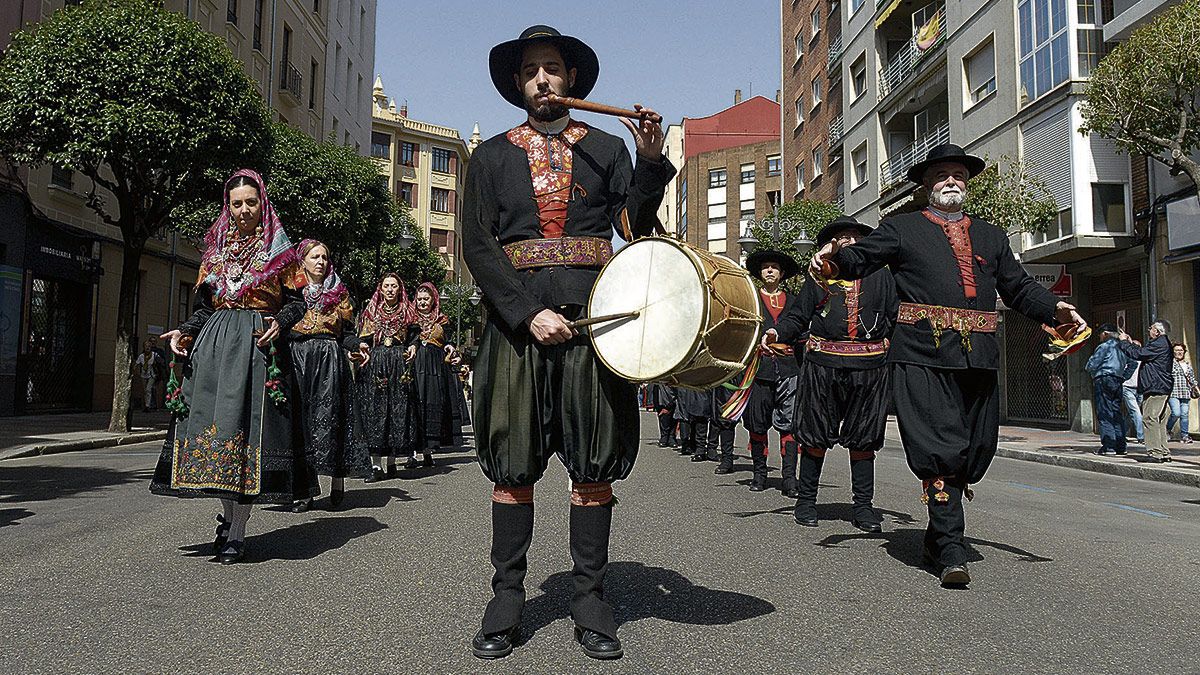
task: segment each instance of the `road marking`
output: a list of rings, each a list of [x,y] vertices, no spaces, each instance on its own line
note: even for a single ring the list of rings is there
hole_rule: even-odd
[[[1054,493],[1054,490],[1011,481],[1005,481],[1008,485],[1019,488],[1043,493]]]
[[[1134,507],[1122,504],[1114,503],[1104,503],[1104,505],[1121,509],[1135,512],[1160,518],[1170,518],[1169,515],[1154,511]]]

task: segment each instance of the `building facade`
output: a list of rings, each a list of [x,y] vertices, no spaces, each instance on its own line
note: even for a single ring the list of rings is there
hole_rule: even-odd
[[[699,248],[723,255],[740,262],[741,256],[737,241],[750,221],[764,219],[781,203],[782,161],[779,131],[779,104],[761,96],[742,101],[740,89],[735,95],[735,105],[708,117],[682,120],[682,162],[676,179],[675,198],[678,219],[676,232],[681,239]]]
[[[408,118],[407,105],[397,108],[394,100],[386,95],[381,78],[377,76],[373,84],[371,156],[376,159],[396,198],[408,206],[415,221],[433,249],[442,254],[449,270],[449,279],[468,283],[471,277],[462,259],[462,247],[457,218],[471,149],[456,129]],[[479,133],[477,124],[471,142],[478,144]]]
[[[0,415],[76,410],[105,410],[111,407],[116,326],[122,255],[120,230],[102,222],[86,205],[84,193],[90,187],[83,177],[49,166],[22,169],[0,185],[0,285]],[[370,16],[365,28],[374,31],[374,1],[335,0],[166,0],[163,6],[194,20],[205,30],[223,38],[279,121],[285,122],[317,138],[323,137],[329,108],[324,77],[331,13],[339,5],[353,5],[360,16],[364,7]],[[187,318],[200,257],[193,243],[170,231],[150,240],[142,258],[135,313],[135,342],[154,337]],[[70,0],[15,0],[0,7],[0,48],[6,47],[11,33],[60,9]],[[369,124],[369,91],[360,106],[367,113],[357,124]],[[134,382],[133,397],[141,398],[140,384]]]
[[[328,36],[323,73],[329,74],[325,88],[325,111],[322,136],[333,142],[356,147],[362,154],[369,148],[372,122],[372,94],[370,89],[375,68],[376,16],[377,0],[311,0],[316,7],[324,6]],[[315,73],[316,61],[309,65]]]
[[[663,200],[657,212],[658,218],[667,233],[674,235],[679,232],[681,215],[679,195],[679,181],[671,180],[666,187]],[[683,124],[668,124],[664,136],[663,155],[676,167],[682,167],[684,162],[683,147]]]
[[[782,0],[782,58],[783,154],[784,160],[782,184],[786,201],[807,199],[844,205],[841,137],[843,126],[842,107],[843,101],[841,60],[843,55],[842,26],[842,3],[837,0]]]

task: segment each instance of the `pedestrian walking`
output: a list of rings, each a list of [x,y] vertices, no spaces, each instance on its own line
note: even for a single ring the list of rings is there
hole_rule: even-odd
[[[219,498],[223,504],[213,545],[222,564],[243,561],[246,551],[244,539],[252,503],[290,504],[319,494],[319,487],[305,457],[296,422],[299,416],[288,350],[281,340],[305,314],[305,301],[294,283],[297,273],[296,254],[269,199],[262,178],[253,170],[241,169],[224,184],[222,212],[205,236],[193,315],[178,328],[163,335],[175,355],[188,358],[180,391],[171,393],[186,406],[186,414],[175,415],[152,480],[151,491],[160,495]]]
[[[1108,455],[1125,455],[1126,443],[1124,419],[1121,409],[1123,382],[1127,364],[1131,360],[1120,348],[1119,331],[1114,324],[1102,324],[1099,328],[1102,341],[1088,360],[1085,367],[1094,380],[1094,404],[1101,443],[1101,447],[1097,454]]]
[[[962,204],[967,195],[967,180],[985,169],[985,162],[951,143],[936,146],[906,173],[909,180],[924,187],[930,204],[921,211],[886,217],[871,234],[844,248],[831,240],[812,258],[811,272],[820,278],[849,280],[863,278],[887,265],[894,278],[900,303],[895,332],[889,351],[894,403],[907,462],[920,481],[929,516],[923,548],[927,562],[939,570],[942,586],[964,586],[969,583],[963,496],[971,497],[968,486],[981,480],[997,450],[999,425],[997,314],[995,310],[997,296],[1009,307],[1045,325],[1072,324],[1082,334],[1087,325],[1070,304],[1060,301],[1025,272],[1012,252],[1006,231],[983,220],[963,213]]]
[[[773,428],[779,435],[782,479],[780,489],[788,497],[795,498],[798,494],[796,488],[797,446],[793,436],[793,420],[799,365],[792,346],[784,344],[765,344],[759,348],[759,364],[751,386],[748,406],[742,417],[743,424],[749,433],[749,450],[752,458],[754,475],[750,488],[751,492],[765,490],[768,471],[768,432]],[[775,328],[781,316],[792,310],[797,297],[783,289],[782,284],[797,273],[798,265],[791,256],[778,251],[758,250],[751,254],[744,263],[748,272],[763,283],[758,294],[764,332]]]
[[[1174,361],[1172,370],[1173,384],[1172,393],[1168,401],[1170,413],[1167,424],[1167,430],[1169,434],[1177,421],[1179,425],[1176,439],[1184,444],[1189,444],[1193,442],[1189,434],[1189,415],[1191,399],[1200,397],[1200,387],[1198,387],[1194,371],[1187,359],[1187,347],[1182,343],[1176,343],[1173,347],[1173,353]]]
[[[590,294],[603,264],[611,257],[613,228],[620,227],[627,242],[662,227],[655,214],[674,169],[662,153],[663,135],[658,115],[645,108],[637,125],[622,117],[636,144],[637,164],[632,163],[623,140],[571,118],[568,109],[549,95],[585,98],[598,78],[599,62],[592,48],[547,26],[535,26],[492,49],[489,59],[493,83],[506,100],[528,113],[527,121],[477,146],[467,175],[462,216],[464,255],[488,303],[487,322],[479,349],[475,412],[477,451],[484,474],[492,481],[492,598],[472,647],[477,658],[500,658],[510,653],[519,628],[525,596],[523,583],[533,526],[533,489],[554,454],[564,462],[572,482],[569,534],[575,588],[571,603],[576,639],[587,656],[600,659],[618,658],[623,654],[611,608],[603,593],[614,501],[612,483],[630,475],[640,443],[636,386],[619,378],[600,363],[590,342],[567,323],[585,316]]]
[[[1121,332],[1121,349],[1131,358],[1141,363],[1138,373],[1138,388],[1143,400],[1142,409],[1144,432],[1148,461],[1159,463],[1171,461],[1167,425],[1170,414],[1169,400],[1174,386],[1174,362],[1172,346],[1169,339],[1170,323],[1164,319],[1158,319],[1149,328],[1149,339],[1145,345],[1140,347],[1133,344],[1129,335]]]
[[[453,346],[447,343],[445,333],[449,318],[440,310],[440,294],[432,283],[427,282],[420,285],[414,296],[415,319],[420,329],[413,368],[416,397],[417,422],[420,433],[417,446],[422,455],[420,465],[428,468],[434,466],[433,453],[454,443],[453,417],[455,401],[452,390],[456,386],[451,363],[457,356]],[[417,468],[418,462],[415,451],[409,461],[408,468]]]
[[[677,402],[676,392],[674,388],[666,384],[656,383],[647,386],[646,393],[649,408],[656,414],[659,427],[659,438],[658,447],[663,448],[671,448],[677,446],[676,433],[677,422],[674,417]]]
[[[412,457],[418,442],[414,393],[410,363],[415,357],[420,328],[417,324],[403,282],[397,273],[387,272],[381,278],[373,295],[360,315],[358,325],[360,368],[355,386],[353,442],[364,445],[372,460],[372,474],[365,482],[374,482],[396,476],[396,462]]]
[[[367,360],[368,352],[359,350],[359,340],[354,330],[354,311],[347,289],[332,266],[329,246],[312,239],[305,239],[296,247],[301,269],[296,281],[305,299],[305,314],[290,330],[289,343],[291,359],[295,369],[304,451],[313,472],[332,478],[328,504],[336,509],[344,499],[346,478],[369,478],[372,474],[372,465],[366,445],[353,443],[351,438],[353,385],[347,351],[361,364]],[[311,505],[311,500],[299,500],[293,506],[293,512],[305,512]]]
[[[819,526],[816,507],[819,482],[825,457],[835,444],[848,448],[853,499],[853,526],[870,533],[882,531],[882,519],[873,506],[875,455],[883,446],[890,389],[887,356],[898,307],[895,283],[889,270],[880,269],[857,281],[806,281],[795,306],[781,317],[776,328],[765,331],[764,344],[774,341],[794,344],[803,351],[793,417],[794,433],[800,448],[798,490],[794,519],[800,526]],[[835,240],[839,246],[850,246],[873,229],[849,217],[840,217],[827,224],[816,237],[818,247]]]
[[[160,378],[160,373],[165,369],[165,363],[154,347],[154,342],[148,338],[143,345],[143,350],[138,356],[135,364],[143,384],[142,391],[142,402],[143,412],[151,412],[157,410],[157,383]]]
[[[1138,375],[1140,368],[1140,363],[1134,359],[1127,359],[1125,375],[1127,376],[1123,383],[1122,389],[1123,401],[1131,424],[1126,428],[1133,432],[1134,438],[1138,444],[1144,444],[1144,425],[1141,411],[1142,403],[1142,397],[1138,390]],[[1133,344],[1140,346],[1141,342],[1134,340]]]

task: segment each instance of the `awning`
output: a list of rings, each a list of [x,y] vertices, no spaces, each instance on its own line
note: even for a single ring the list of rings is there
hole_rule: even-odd
[[[891,13],[901,4],[901,0],[893,0],[875,21],[875,27],[878,28],[885,22]]]

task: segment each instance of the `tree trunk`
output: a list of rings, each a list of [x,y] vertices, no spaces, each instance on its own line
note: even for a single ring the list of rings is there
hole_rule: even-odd
[[[1183,172],[1191,179],[1193,186],[1193,190],[1200,191],[1200,164],[1193,160],[1186,155],[1177,158],[1178,165]]]
[[[145,243],[131,242],[127,234],[123,248],[123,258],[117,315],[114,357],[114,373],[112,411],[109,427],[110,432],[128,432],[131,421],[130,403],[132,380],[132,366],[138,347],[132,340],[137,326],[134,326],[135,304],[140,274],[140,259]]]

